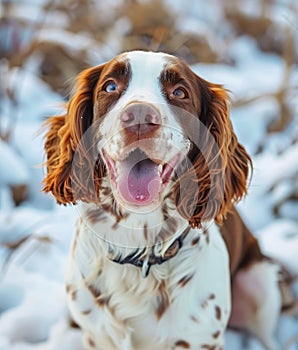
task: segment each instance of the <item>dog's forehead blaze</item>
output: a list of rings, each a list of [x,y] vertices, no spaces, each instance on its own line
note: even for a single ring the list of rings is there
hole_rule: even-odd
[[[131,52],[126,55],[129,64],[131,68],[131,80],[129,86],[129,90],[135,93],[150,93],[150,91],[156,91],[160,90],[160,75],[164,67],[167,62],[167,55],[163,54],[154,53],[148,52],[142,52],[139,56],[139,52]],[[150,74],[146,74],[147,71]]]
[[[176,75],[177,77],[195,75],[187,65],[183,61],[176,57],[168,54],[156,52],[151,52],[133,51],[119,56],[119,60],[127,60],[131,66],[134,76],[139,75],[143,80],[153,78],[153,79],[160,78],[161,74],[165,72],[170,72]],[[150,74],[144,74],[149,70]]]

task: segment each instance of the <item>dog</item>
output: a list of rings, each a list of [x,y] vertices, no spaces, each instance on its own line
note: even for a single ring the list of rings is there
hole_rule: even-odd
[[[92,350],[155,350],[194,349],[217,350],[224,348],[224,334],[227,326],[246,330],[259,339],[267,350],[280,350],[274,334],[282,305],[282,297],[279,286],[280,267],[262,254],[256,239],[242,221],[234,206],[247,192],[247,186],[252,167],[251,158],[237,139],[229,115],[229,95],[222,85],[211,83],[198,76],[181,60],[165,53],[134,51],[121,54],[105,64],[86,69],[77,78],[65,115],[51,117],[45,122],[48,128],[45,143],[47,173],[44,182],[44,191],[52,193],[59,204],[77,204],[79,213],[72,245],[66,280],[66,289],[72,317],[84,332],[84,348]]]

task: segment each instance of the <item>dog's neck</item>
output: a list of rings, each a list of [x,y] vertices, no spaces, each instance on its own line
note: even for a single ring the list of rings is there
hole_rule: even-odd
[[[147,277],[151,266],[160,266],[160,268],[155,268],[154,273],[158,270],[165,271],[168,265],[167,262],[177,260],[174,258],[186,249],[193,246],[192,242],[198,242],[200,237],[204,234],[205,228],[195,230],[191,229],[187,220],[181,217],[170,201],[165,200],[161,206],[147,213],[131,212],[118,207],[112,212],[113,207],[112,203],[99,205],[82,203],[78,206],[79,218],[79,224],[85,228],[74,238],[73,249],[77,250],[73,253],[80,255],[80,269],[82,274],[86,276],[89,271],[97,271],[98,267],[107,264],[122,266],[128,271],[136,269],[132,265],[137,266],[142,273],[143,277]],[[200,245],[205,245],[204,240],[200,240]],[[210,226],[210,221],[206,226]]]
[[[189,225],[182,233],[179,237],[177,237],[167,250],[161,255],[156,255],[155,250],[155,246],[153,246],[148,251],[148,247],[144,247],[143,250],[139,249],[136,249],[136,252],[132,253],[131,255],[124,258],[119,258],[121,257],[111,259],[112,261],[122,265],[125,264],[130,264],[135,266],[141,268],[142,274],[144,278],[148,276],[152,265],[160,265],[171,259],[177,255],[182,247],[185,239],[189,232],[191,228]]]
[[[155,254],[163,254],[168,247],[178,238],[189,225],[187,220],[181,217],[175,209],[170,201],[164,201],[163,205],[147,211],[135,210],[131,210],[123,208],[111,201],[110,203],[103,203],[99,205],[81,203],[78,207],[79,215],[86,225],[94,234],[99,239],[105,242],[108,246],[109,254],[115,254],[115,258],[120,255],[123,257],[130,255],[132,250],[155,247]]]
[[[123,259],[137,252],[142,252],[143,256],[151,253],[153,247],[155,256],[162,256],[171,245],[184,231],[188,226],[188,221],[181,217],[177,212],[173,206],[171,200],[165,200],[163,204],[151,210],[143,211],[137,208],[137,210],[131,210],[121,207],[110,197],[108,203],[107,200],[99,205],[81,203],[78,207],[79,214],[84,223],[104,248],[106,255],[113,259]]]
[[[170,195],[165,196],[161,204],[149,209],[140,208],[130,209],[125,206],[121,206],[115,199],[108,185],[102,197],[99,205],[82,203],[78,207],[79,214],[86,228],[86,236],[83,241],[89,240],[95,246],[102,257],[119,264],[131,264],[140,267],[145,278],[148,275],[151,265],[158,264],[162,264],[176,255],[184,243],[184,239],[190,230],[189,222],[179,214]],[[204,228],[197,233],[203,232]]]

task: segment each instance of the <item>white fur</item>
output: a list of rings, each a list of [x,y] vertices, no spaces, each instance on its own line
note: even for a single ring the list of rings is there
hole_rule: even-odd
[[[281,305],[281,297],[278,285],[278,271],[281,268],[274,263],[264,260],[264,261],[253,264],[250,268],[239,270],[234,279],[232,292],[233,294],[233,312],[231,318],[232,325],[245,327],[248,331],[259,339],[268,350],[280,350],[280,347],[274,336],[275,329],[280,315]]]
[[[202,344],[212,344],[217,346],[223,346],[223,336],[230,313],[230,292],[228,264],[228,256],[225,245],[216,225],[212,223],[209,228],[209,244],[200,230],[191,229],[178,255],[159,266],[153,266],[148,277],[144,279],[141,274],[141,269],[130,265],[121,265],[107,260],[107,242],[95,235],[94,231],[115,234],[111,226],[98,222],[95,228],[84,220],[79,223],[80,231],[75,239],[67,276],[67,282],[76,292],[76,299],[69,298],[70,309],[75,320],[91,337],[99,350],[140,350],[159,350],[175,349],[174,344],[181,339],[192,345],[191,349],[199,349]],[[158,306],[158,288],[162,280],[165,283],[170,305],[159,320],[156,315],[156,310]],[[110,297],[109,306],[98,307],[91,292],[86,288],[86,284],[92,283],[106,296]],[[193,275],[192,279],[183,287],[178,285],[179,280],[185,276]],[[202,235],[200,244],[192,247],[191,242],[198,235]],[[221,320],[216,319],[215,306],[221,307]],[[217,330],[222,334],[216,338],[212,336]],[[92,310],[87,316],[82,313],[88,310]],[[99,267],[102,271],[101,275],[97,277]],[[213,293],[214,299],[210,298]]]

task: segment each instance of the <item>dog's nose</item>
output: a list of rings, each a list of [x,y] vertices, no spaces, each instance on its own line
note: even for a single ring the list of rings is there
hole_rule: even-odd
[[[127,106],[123,111],[121,115],[121,120],[122,124],[126,131],[139,135],[150,133],[154,131],[159,128],[161,121],[161,117],[159,112],[156,108],[149,104],[143,103],[134,103]]]

